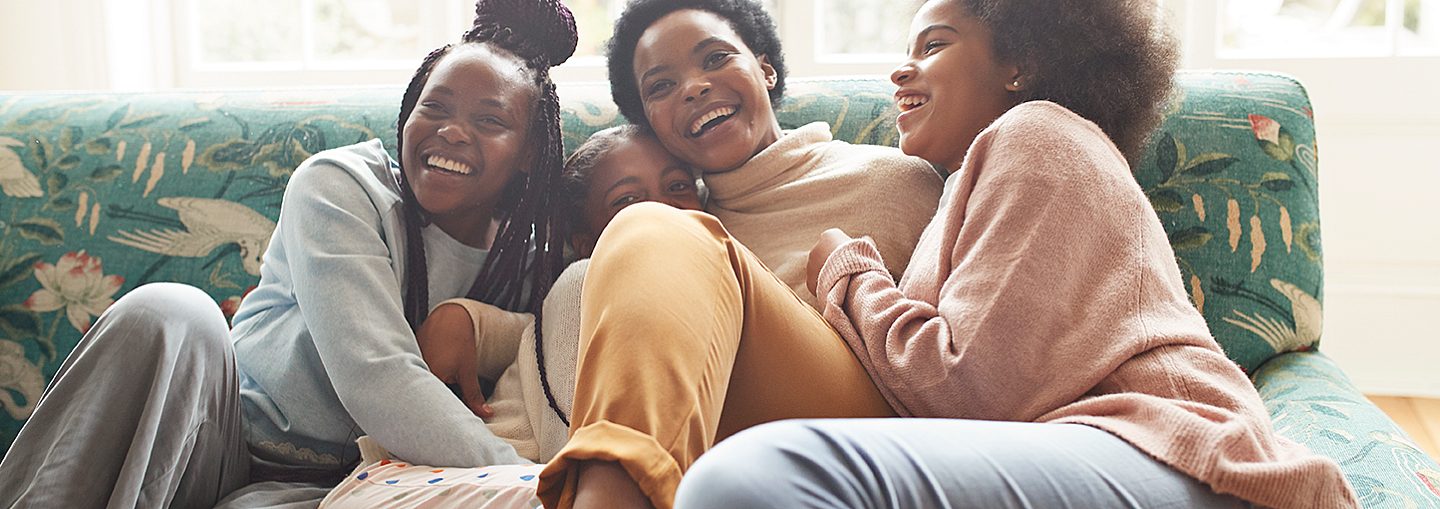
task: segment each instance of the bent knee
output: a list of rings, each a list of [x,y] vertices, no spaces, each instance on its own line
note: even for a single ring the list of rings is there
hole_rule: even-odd
[[[672,249],[695,243],[712,244],[721,239],[727,239],[729,235],[717,219],[702,212],[679,209],[656,202],[644,202],[626,207],[615,216],[600,235],[595,248],[596,257],[603,257],[602,253],[619,250],[630,251],[644,251],[661,246]]]
[[[130,312],[139,311],[146,311],[164,313],[189,313],[204,312],[210,309],[218,310],[218,306],[212,301],[210,296],[196,287],[179,283],[157,282],[142,285],[133,289],[121,297],[112,307]]]
[[[161,347],[166,341],[175,341],[189,349],[210,350],[229,347],[228,327],[218,306],[207,293],[192,286],[175,283],[150,283],[131,290],[114,303],[105,313],[97,325],[107,329],[105,336],[123,338],[128,347],[149,350],[142,342],[160,342],[154,347]],[[108,330],[122,330],[123,334],[111,334]]]
[[[814,487],[831,485],[836,472],[830,471],[824,455],[828,447],[822,433],[807,421],[793,420],[763,424],[743,431],[721,442],[697,460],[683,478],[677,493],[676,506],[688,509],[714,507],[779,508],[800,507],[814,501],[801,497],[807,493],[814,494]]]

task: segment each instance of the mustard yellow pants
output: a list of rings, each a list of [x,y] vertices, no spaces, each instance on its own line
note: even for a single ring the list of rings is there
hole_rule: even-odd
[[[725,437],[757,424],[791,418],[894,416],[892,411],[846,345],[815,310],[805,303],[709,215],[652,203],[632,205],[617,215],[599,239],[583,286],[579,362],[569,443],[541,472],[539,496],[548,508],[571,508],[581,461],[617,461],[657,508],[671,508],[681,476],[700,455]]]

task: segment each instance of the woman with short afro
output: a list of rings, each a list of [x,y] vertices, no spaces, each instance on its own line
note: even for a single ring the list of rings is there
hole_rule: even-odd
[[[804,417],[890,416],[894,413],[848,348],[816,311],[818,302],[804,286],[804,268],[813,239],[827,228],[841,228],[871,237],[892,262],[888,270],[900,274],[939,198],[942,181],[931,165],[888,146],[856,145],[833,139],[830,126],[822,121],[784,131],[774,111],[786,88],[784,54],[770,16],[756,0],[637,0],[618,19],[608,51],[612,95],[626,118],[649,129],[670,153],[699,172],[711,194],[705,214],[644,202],[620,211],[599,238],[586,275],[581,317],[581,350],[569,442],[541,474],[540,496],[549,507],[669,506],[683,471],[712,444],[742,429],[773,420]]]

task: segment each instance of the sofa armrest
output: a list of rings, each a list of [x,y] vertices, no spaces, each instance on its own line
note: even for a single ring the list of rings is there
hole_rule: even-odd
[[[1254,383],[1270,413],[1277,432],[1337,461],[1365,507],[1440,507],[1440,467],[1393,421],[1363,395],[1333,361],[1319,352],[1309,351],[1279,355],[1264,364],[1254,375]]]

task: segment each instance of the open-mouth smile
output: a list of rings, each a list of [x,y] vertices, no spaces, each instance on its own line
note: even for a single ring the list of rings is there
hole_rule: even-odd
[[[689,131],[691,137],[699,137],[710,131],[727,120],[733,117],[738,110],[737,106],[719,106],[702,115],[691,124]]]
[[[903,95],[897,95],[896,102],[898,109],[902,112],[907,112],[925,105],[930,100],[926,96],[915,94],[907,94]]]
[[[426,160],[427,165],[430,169],[446,173],[461,175],[468,175],[473,173],[473,168],[469,165],[463,162],[436,155],[430,155]]]

